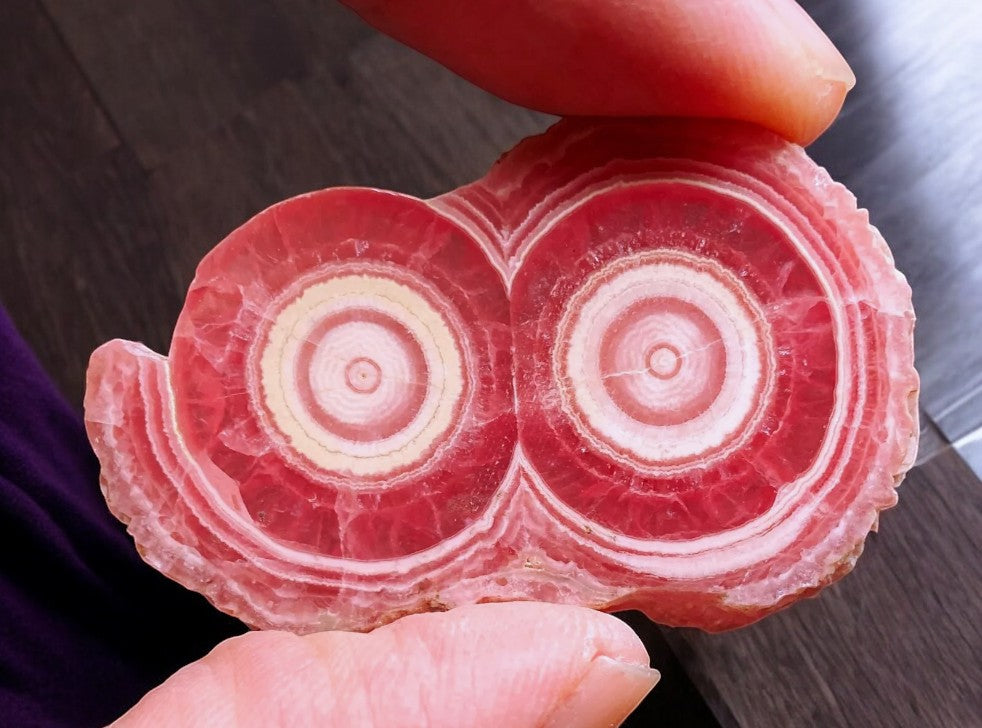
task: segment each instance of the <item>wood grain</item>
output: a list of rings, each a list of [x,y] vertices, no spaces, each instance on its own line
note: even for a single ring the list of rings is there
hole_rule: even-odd
[[[45,5],[127,143],[145,167],[152,167],[171,152],[237,114],[243,102],[267,86],[303,71],[303,58],[298,53],[296,40],[279,12],[267,2],[257,0],[248,3],[147,0],[137,3],[121,0],[80,3],[69,0],[46,0]]]
[[[41,359],[73,401],[79,402],[89,349],[124,329],[162,345],[169,337],[168,326],[184,293],[172,288],[169,304],[153,297],[134,305],[131,295],[140,284],[126,281],[158,278],[153,255],[162,248],[146,195],[144,175],[119,137],[60,36],[39,8],[29,3],[3,3],[0,12],[0,68],[9,70],[0,75],[0,232],[4,264],[0,265],[0,297]],[[115,298],[103,295],[109,289],[129,293]]]

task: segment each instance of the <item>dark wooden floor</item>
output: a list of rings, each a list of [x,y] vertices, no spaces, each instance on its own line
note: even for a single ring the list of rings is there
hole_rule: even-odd
[[[550,118],[494,100],[428,60],[375,33],[328,0],[90,0],[7,0],[0,9],[0,298],[70,400],[79,404],[88,352],[110,337],[132,338],[164,351],[196,263],[225,233],[268,204],[300,192],[332,185],[363,183],[430,197],[478,176],[512,143],[549,125]],[[883,0],[828,0],[806,4],[852,62],[860,81],[836,126],[811,149],[814,156],[854,190],[890,243],[914,286],[926,429],[920,463],[902,488],[900,505],[884,517],[855,573],[816,599],[737,632],[716,636],[658,629],[631,615],[667,676],[629,725],[982,727],[982,488],[969,463],[982,472],[982,96],[976,73],[982,65],[982,5],[975,0],[890,2]]]

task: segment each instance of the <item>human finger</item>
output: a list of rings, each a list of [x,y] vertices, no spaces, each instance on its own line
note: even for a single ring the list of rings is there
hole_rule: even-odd
[[[428,55],[487,90],[514,103],[560,115],[726,117],[756,122],[804,145],[813,140],[833,121],[855,79],[848,65],[825,34],[794,0],[469,0],[415,0],[409,3],[380,0],[343,0],[367,21],[386,33]]]
[[[623,623],[608,615],[583,608],[534,603],[504,603],[462,607],[449,612],[412,615],[368,634],[325,632],[302,637],[283,632],[254,632],[226,641],[201,660],[185,667],[149,694],[115,724],[119,728],[168,725],[249,728],[359,726],[379,728],[397,726],[539,728],[543,726],[595,728],[619,725],[658,680],[658,673],[648,667],[648,657],[638,637]]]

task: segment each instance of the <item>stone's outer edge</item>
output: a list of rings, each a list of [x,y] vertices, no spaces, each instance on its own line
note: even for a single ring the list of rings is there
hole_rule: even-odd
[[[85,404],[87,432],[103,467],[101,481],[111,512],[126,524],[143,559],[170,578],[202,594],[218,608],[257,628],[288,629],[300,633],[329,629],[368,630],[406,614],[446,609],[473,602],[474,592],[483,595],[483,601],[505,601],[520,598],[600,606],[621,597],[624,590],[602,585],[583,569],[538,546],[549,542],[554,523],[534,504],[519,468],[513,469],[499,501],[492,529],[470,538],[470,557],[462,569],[454,558],[415,571],[409,558],[401,574],[396,568],[381,586],[376,575],[358,579],[340,570],[302,569],[273,557],[220,526],[218,517],[201,502],[193,503],[189,481],[196,477],[192,468],[168,471],[161,442],[175,436],[166,411],[166,360],[140,345],[115,339],[96,350],[91,358]],[[283,572],[295,567],[292,578]]]
[[[917,438],[916,375],[913,364],[910,288],[895,269],[888,248],[845,188],[834,183],[798,149],[748,125],[697,121],[686,127],[689,134],[745,135],[747,157],[777,167],[769,173],[793,181],[797,196],[809,201],[818,189],[824,198],[826,218],[861,248],[871,245],[880,253],[864,260],[882,281],[874,307],[885,331],[891,393],[884,419],[891,439],[879,452],[882,471],[873,474],[828,548],[835,553],[807,578],[788,584],[793,568],[780,568],[751,584],[666,581],[606,560],[588,547],[592,528],[587,520],[559,524],[525,463],[516,463],[481,525],[465,538],[458,557],[426,562],[427,554],[414,554],[363,576],[316,565],[316,559],[295,560],[270,552],[231,529],[196,494],[195,475],[187,468],[166,471],[147,454],[154,438],[174,438],[164,421],[134,429],[125,421],[155,408],[165,413],[166,360],[140,346],[116,340],[96,351],[89,367],[85,424],[103,468],[102,486],[111,510],[128,525],[144,558],[168,576],[206,595],[215,605],[256,627],[286,628],[301,632],[333,628],[364,630],[412,612],[443,609],[471,602],[531,598],[614,609],[639,608],[657,621],[717,631],[749,623],[817,591],[850,571],[879,512],[897,502],[894,488],[913,461]],[[594,136],[644,128],[655,134],[678,129],[688,122],[563,122],[542,136],[526,140],[508,154],[482,180],[429,202],[431,207],[466,231],[484,250],[507,283],[513,273],[513,255],[536,220],[549,215],[542,200],[555,205],[579,162],[566,157],[571,148],[590,149]],[[570,536],[576,532],[588,546]]]

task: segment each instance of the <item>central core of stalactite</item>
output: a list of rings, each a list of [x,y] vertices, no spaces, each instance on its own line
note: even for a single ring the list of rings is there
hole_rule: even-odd
[[[381,369],[377,363],[368,357],[357,357],[349,362],[345,370],[346,385],[353,391],[364,394],[369,394],[378,389],[382,376]]]
[[[669,344],[658,344],[651,347],[646,357],[648,373],[660,379],[669,379],[675,377],[679,372],[682,366],[682,354],[677,348]]]

